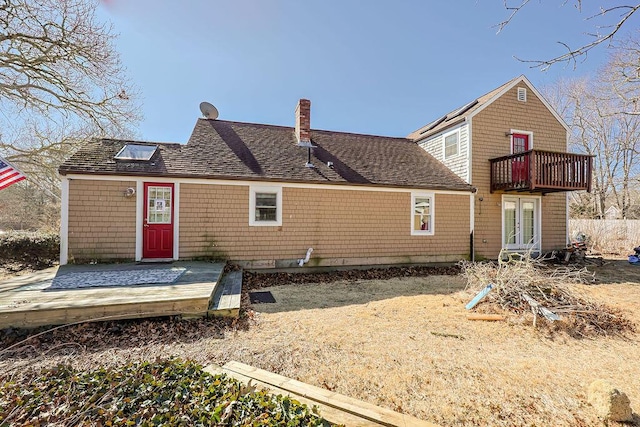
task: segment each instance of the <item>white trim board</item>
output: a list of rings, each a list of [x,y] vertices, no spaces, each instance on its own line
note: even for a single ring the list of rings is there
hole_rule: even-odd
[[[180,217],[180,182],[175,182],[173,189],[173,260],[179,260],[179,239]]]
[[[61,182],[61,212],[60,235],[60,259],[59,261],[60,265],[64,265],[68,263],[68,242],[69,220],[69,179],[62,177]]]
[[[135,226],[136,233],[135,260],[139,262],[142,258],[143,252],[143,227],[145,195],[144,194],[144,181],[136,181],[136,228]]]
[[[535,219],[537,227],[537,232],[538,238],[534,243],[532,247],[528,248],[524,247],[526,245],[521,243],[522,248],[508,249],[508,251],[525,251],[529,250],[540,251],[542,250],[542,236],[543,232],[542,215],[542,196],[538,195],[530,195],[528,194],[523,196],[510,194],[502,194],[501,199],[501,236],[502,248],[506,248],[505,235],[505,216],[504,218],[505,211],[504,207],[505,199],[517,199],[519,204],[521,199],[535,200]],[[519,221],[517,217],[515,221]]]
[[[106,181],[132,181],[137,183],[144,182],[175,183],[188,184],[219,185],[242,186],[279,186],[287,188],[322,189],[327,190],[360,191],[408,193],[415,191],[431,192],[436,194],[467,195],[472,192],[469,190],[441,190],[425,188],[402,188],[382,187],[335,184],[295,183],[276,181],[241,180],[206,179],[200,178],[147,177],[143,176],[71,174],[65,175],[66,179]]]

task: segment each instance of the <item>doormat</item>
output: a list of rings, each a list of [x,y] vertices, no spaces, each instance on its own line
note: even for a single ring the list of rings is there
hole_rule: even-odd
[[[178,280],[182,274],[186,271],[186,267],[171,267],[173,268],[151,269],[117,270],[111,271],[75,272],[65,274],[54,278],[52,284],[48,289],[76,289],[96,287],[119,287],[140,285],[161,284],[171,284]]]
[[[258,291],[254,292],[249,292],[249,296],[251,304],[268,303],[276,303],[276,301],[270,291]]]

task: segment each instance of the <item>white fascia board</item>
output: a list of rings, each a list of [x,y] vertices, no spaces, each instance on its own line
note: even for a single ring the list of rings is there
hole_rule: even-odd
[[[438,132],[423,138],[415,140],[416,143],[419,144],[422,142],[430,140],[444,135],[450,133],[457,131],[461,131],[460,130],[463,126],[467,125],[467,118],[464,118],[455,123],[450,126],[443,129]]]
[[[466,195],[470,193],[470,190],[441,190],[426,188],[398,188],[371,186],[363,186],[336,184],[294,183],[281,181],[257,180],[236,180],[189,178],[155,177],[112,175],[69,174],[65,175],[67,179],[106,181],[135,181],[139,187],[145,182],[173,183],[190,184],[215,185],[244,186],[260,185],[269,186],[281,186],[285,188],[319,189],[328,190],[359,191],[406,193],[410,193],[414,191],[431,192],[437,194]]]

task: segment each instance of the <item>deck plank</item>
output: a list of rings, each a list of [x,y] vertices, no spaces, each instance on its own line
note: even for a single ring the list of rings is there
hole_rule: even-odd
[[[224,268],[224,264],[180,262],[174,264],[188,268],[174,284],[85,288],[81,289],[49,290],[47,286],[55,275],[50,273],[12,279],[0,284],[0,328],[13,327],[34,327],[46,325],[56,325],[88,320],[139,318],[183,314],[190,317],[207,315],[212,294]],[[141,268],[136,265],[113,265],[61,267],[55,274],[67,274],[71,271],[103,271],[110,268],[114,271],[121,269]],[[143,268],[153,268],[146,264]]]

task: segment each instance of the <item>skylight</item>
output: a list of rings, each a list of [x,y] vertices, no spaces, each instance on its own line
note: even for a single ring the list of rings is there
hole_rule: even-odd
[[[428,125],[428,127],[420,132],[420,134],[423,134],[431,130],[437,126],[444,121],[448,117],[446,116],[447,115],[443,116],[439,119],[435,121]]]
[[[127,160],[146,161],[150,160],[153,155],[158,147],[154,145],[154,146],[135,144],[126,144],[114,157],[114,159],[119,160]]]
[[[478,103],[477,99],[470,102],[451,114],[447,117],[447,121],[451,120],[452,119],[461,115],[473,107]]]

